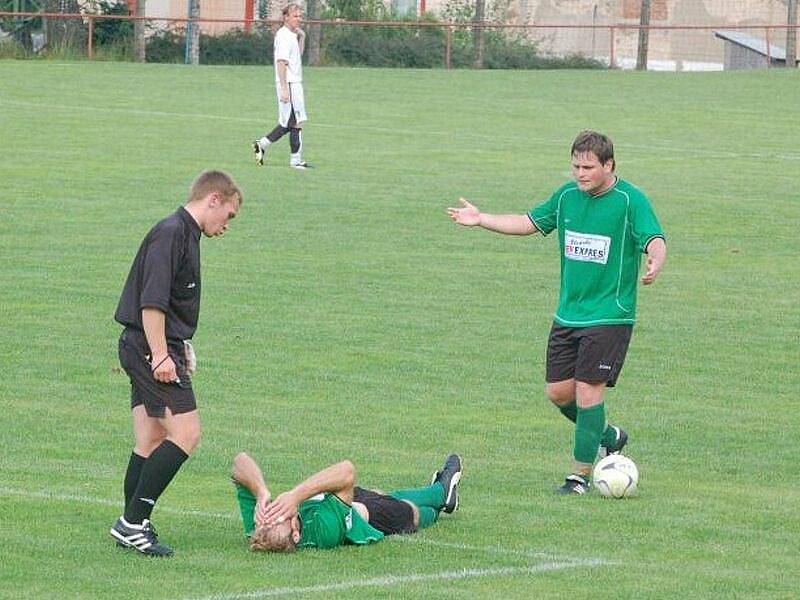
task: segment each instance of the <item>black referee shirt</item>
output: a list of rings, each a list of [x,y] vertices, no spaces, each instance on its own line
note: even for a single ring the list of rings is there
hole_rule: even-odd
[[[147,235],[140,246],[125,284],[115,315],[115,320],[127,327],[143,330],[141,312],[143,308],[156,308],[165,313],[166,338],[169,342],[191,339],[196,329],[199,315],[201,286],[200,269],[200,243],[201,230],[191,215],[182,206],[174,213],[156,224]]]

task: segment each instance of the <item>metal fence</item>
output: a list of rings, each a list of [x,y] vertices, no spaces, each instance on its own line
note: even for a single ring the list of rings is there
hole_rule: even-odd
[[[309,32],[310,64],[365,64],[379,66],[526,68],[556,68],[560,66],[601,66],[626,69],[636,66],[639,25],[631,24],[600,25],[475,23],[430,21],[378,21],[308,20],[304,26]],[[191,63],[189,50],[163,54],[165,47],[191,43],[187,31],[193,27],[217,32],[201,37],[200,44],[220,46],[220,39],[239,46],[251,44],[252,48],[230,53],[229,63],[271,62],[271,35],[280,25],[278,21],[250,19],[139,17],[127,15],[0,12],[0,26],[23,19],[35,24],[32,51],[57,51],[68,48],[71,57],[134,60],[134,54],[128,51],[133,42],[132,23],[139,21],[146,24],[149,55],[153,53],[151,46],[161,48],[162,54],[154,60]],[[716,35],[721,31],[738,32],[749,38],[755,58],[749,66],[775,67],[789,33],[797,36],[798,27],[784,24],[757,25],[649,26],[648,69],[677,71],[720,70],[729,65],[731,41]],[[488,54],[476,63],[476,41],[479,35],[489,36]],[[199,52],[200,62],[226,63],[225,52],[218,50],[211,59],[208,52]],[[108,23],[116,23],[118,51],[109,53]],[[528,52],[545,60],[540,63],[522,60],[512,54]],[[504,53],[504,62],[493,58],[492,47],[497,55]],[[119,31],[123,23],[129,27],[130,31]],[[502,52],[497,49],[498,40],[503,40]]]

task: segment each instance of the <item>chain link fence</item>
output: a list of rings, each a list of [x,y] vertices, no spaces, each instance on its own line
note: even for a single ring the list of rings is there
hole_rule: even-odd
[[[305,24],[308,34],[305,62],[314,65],[433,68],[464,68],[468,67],[534,69],[577,68],[635,68],[639,27],[633,24],[573,25],[517,25],[452,21],[442,22],[428,19],[367,21],[311,20]],[[258,18],[260,13],[269,14],[271,8],[267,2],[250,19],[202,18],[190,19],[186,16],[132,17],[124,6],[95,3],[96,12],[0,12],[0,57],[21,58],[41,56],[102,60],[136,60],[134,22],[144,22],[146,61],[203,64],[270,64],[272,60],[272,38],[280,22]],[[726,59],[726,42],[716,34],[722,29],[738,31],[766,49],[762,66],[774,65],[773,57],[785,45],[787,30],[797,36],[797,28],[779,24],[743,26],[650,26],[648,69],[678,71],[723,70]],[[47,5],[67,11],[74,7],[75,0],[47,0]],[[26,24],[31,42],[23,43],[17,34],[22,19]],[[480,57],[476,55],[478,39],[482,38]]]

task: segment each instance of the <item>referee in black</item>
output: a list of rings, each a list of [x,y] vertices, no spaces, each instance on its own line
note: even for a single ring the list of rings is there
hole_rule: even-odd
[[[125,511],[109,531],[119,544],[153,556],[171,556],[172,549],[159,541],[150,519],[154,504],[200,441],[201,427],[191,380],[194,363],[193,348],[185,342],[192,338],[197,327],[201,295],[200,242],[201,233],[209,237],[222,235],[238,212],[243,199],[241,191],[230,175],[221,171],[204,171],[191,184],[187,203],[152,228],[141,244],[126,281],[114,318],[125,327],[119,341],[119,359],[131,382],[131,403],[135,444],[124,479]]]

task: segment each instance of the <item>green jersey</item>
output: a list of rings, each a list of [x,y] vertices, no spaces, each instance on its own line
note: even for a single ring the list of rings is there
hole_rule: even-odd
[[[325,493],[312,497],[300,504],[298,511],[302,527],[298,548],[315,548],[326,549],[346,544],[363,545],[379,541],[384,537],[383,533],[374,528],[356,511],[333,494]],[[254,517],[256,500],[252,493],[243,485],[236,483],[236,492],[246,536],[251,536],[255,528]]]
[[[347,544],[363,545],[379,541],[384,537],[383,533],[369,525],[357,511],[333,494],[325,493],[313,497],[303,502],[298,509],[302,526],[299,548],[314,548],[325,549]]]
[[[560,295],[555,320],[559,325],[567,327],[583,327],[603,325],[631,324],[635,322],[637,287],[641,256],[650,241],[657,237],[665,237],[647,196],[643,192],[625,180],[617,179],[614,185],[604,193],[594,196],[580,190],[574,181],[562,186],[546,201],[532,209],[528,214],[534,225],[545,235],[557,229],[561,263]]]

